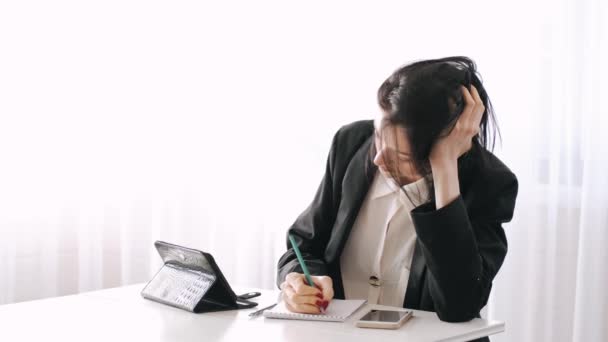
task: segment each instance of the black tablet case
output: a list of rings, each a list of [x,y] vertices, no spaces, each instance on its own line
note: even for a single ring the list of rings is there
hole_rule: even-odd
[[[239,299],[230,287],[213,258],[209,253],[176,245],[161,241],[156,241],[155,246],[164,263],[162,267],[142,291],[141,295],[147,299],[196,313],[238,309],[255,307],[257,303]]]

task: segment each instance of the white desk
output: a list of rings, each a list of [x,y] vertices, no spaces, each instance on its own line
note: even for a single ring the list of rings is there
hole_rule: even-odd
[[[504,331],[504,322],[476,319],[470,322],[454,324],[441,322],[433,312],[415,311],[414,317],[398,330],[361,329],[354,326],[354,320],[364,314],[365,309],[360,309],[346,323],[301,321],[258,318],[250,319],[248,315],[253,309],[194,314],[144,299],[138,294],[145,284],[137,285],[28,302],[0,306],[1,339],[8,341],[128,341],[192,341],[201,342],[224,341],[279,341],[283,342],[362,341],[464,341]],[[262,307],[275,302],[278,291],[258,291],[264,295],[256,299]],[[237,294],[248,292],[256,289],[240,288]]]

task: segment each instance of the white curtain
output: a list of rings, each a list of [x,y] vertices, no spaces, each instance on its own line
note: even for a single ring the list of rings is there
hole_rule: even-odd
[[[331,136],[342,124],[378,115],[375,93],[381,82],[399,65],[417,59],[466,54],[476,60],[497,113],[504,142],[494,151],[519,176],[520,188],[514,220],[505,226],[511,248],[496,281],[485,316],[507,321],[507,331],[492,339],[496,341],[608,341],[608,279],[607,256],[608,160],[603,141],[608,114],[601,100],[605,94],[608,8],[601,0],[566,1],[454,2],[375,1],[365,5],[347,1],[293,3],[281,1],[99,1],[0,1],[0,304],[148,281],[161,263],[151,244],[160,239],[212,252],[232,285],[273,288],[276,262],[285,249],[285,230],[310,202],[322,175]]]
[[[605,130],[608,125],[608,111],[605,105],[608,51],[608,7],[605,1],[548,1],[536,15],[542,24],[538,33],[538,49],[523,52],[527,58],[535,59],[534,71],[526,76],[519,73],[526,94],[521,100],[519,88],[512,91],[513,118],[502,117],[507,142],[502,155],[516,166],[520,182],[520,191],[514,220],[507,229],[511,249],[497,279],[488,310],[491,317],[507,320],[507,333],[497,337],[495,341],[608,341],[608,274],[606,246],[608,242],[608,157],[605,146]]]

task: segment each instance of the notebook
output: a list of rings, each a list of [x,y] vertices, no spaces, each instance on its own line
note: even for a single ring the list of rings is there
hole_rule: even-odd
[[[267,318],[292,319],[299,320],[331,321],[334,322],[343,322],[362,306],[366,303],[366,300],[347,300],[333,299],[329,304],[325,313],[323,314],[311,314],[295,313],[290,311],[285,307],[284,302],[280,302],[272,309],[264,311],[263,316]]]

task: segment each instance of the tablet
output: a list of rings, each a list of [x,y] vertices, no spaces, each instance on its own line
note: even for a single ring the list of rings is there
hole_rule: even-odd
[[[227,310],[253,307],[258,304],[238,297],[231,288],[211,254],[198,250],[160,241],[156,241],[154,245],[164,263],[162,267],[142,291],[142,297],[193,312],[201,312]]]

